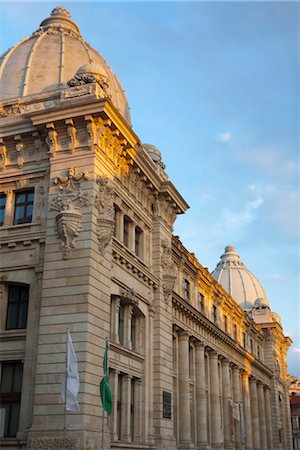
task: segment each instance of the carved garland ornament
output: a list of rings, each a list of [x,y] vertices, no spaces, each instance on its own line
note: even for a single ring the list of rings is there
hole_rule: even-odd
[[[106,248],[113,236],[115,224],[114,211],[113,201],[114,199],[114,193],[113,188],[110,182],[107,177],[100,177],[96,180],[99,187],[99,191],[96,195],[95,201],[95,205],[97,209],[99,214],[97,220],[97,235],[99,243],[99,250],[101,255],[103,256]]]
[[[63,259],[69,259],[71,249],[75,247],[75,239],[79,234],[81,229],[83,216],[79,209],[89,204],[89,197],[87,192],[83,194],[80,188],[82,179],[87,181],[88,177],[86,173],[79,173],[78,175],[73,167],[67,171],[67,175],[64,177],[58,177],[54,178],[53,182],[55,186],[59,186],[60,191],[51,204],[50,210],[54,210],[58,211],[56,218],[56,223],[57,233],[63,249]]]

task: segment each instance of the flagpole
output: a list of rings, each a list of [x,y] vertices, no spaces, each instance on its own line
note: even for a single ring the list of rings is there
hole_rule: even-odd
[[[68,329],[67,327],[66,336],[66,356],[65,375],[65,395],[64,414],[64,447],[66,450],[66,414],[67,408],[66,410],[67,402],[67,388],[68,370]]]
[[[104,389],[104,402],[103,407],[102,424],[102,446],[101,450],[104,450],[104,427],[105,411],[104,407],[105,403],[105,398],[106,392],[105,392],[106,390]],[[107,344],[107,338],[106,336],[105,345],[105,350],[106,352]],[[106,375],[106,373],[104,373],[104,378]]]

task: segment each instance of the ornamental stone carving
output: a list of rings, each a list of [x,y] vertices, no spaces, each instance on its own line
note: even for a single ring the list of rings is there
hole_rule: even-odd
[[[16,115],[18,115],[24,112],[24,106],[20,104],[14,104],[12,105],[0,105],[0,118],[10,117]]]
[[[56,177],[53,181],[54,185],[59,186],[60,191],[51,204],[50,210],[54,210],[58,211],[56,218],[56,223],[57,233],[60,240],[63,251],[63,259],[69,259],[71,249],[75,247],[75,240],[78,236],[81,230],[83,214],[79,211],[83,207],[89,205],[89,196],[88,192],[84,193],[80,190],[81,181],[89,179],[85,173],[76,174],[75,168],[72,168],[67,171],[67,175],[64,177]]]
[[[66,438],[65,440],[62,438],[51,438],[46,437],[42,438],[33,438],[29,440],[29,449],[32,450],[63,450],[67,449],[72,450],[76,450],[80,448],[79,441],[79,440],[74,439],[70,438]]]
[[[7,152],[5,144],[4,146],[2,139],[0,142],[0,169],[1,171],[5,171],[6,167],[8,163]]]
[[[46,139],[46,142],[48,146],[48,154],[51,156],[49,157],[54,157],[57,151],[58,147],[57,137],[57,133],[56,131],[53,123],[49,123],[51,124],[47,124],[46,126],[48,130],[48,135]]]
[[[15,136],[14,139],[16,142],[17,161],[18,167],[21,168],[23,167],[24,161],[24,145],[21,139],[21,136],[17,135],[19,136]]]
[[[99,243],[99,250],[101,255],[103,256],[106,248],[113,236],[115,224],[114,211],[114,207],[113,203],[114,199],[114,193],[113,188],[111,183],[107,177],[98,177],[97,182],[99,189],[96,195],[95,200],[95,206],[98,210],[97,225],[97,235]]]
[[[162,251],[161,264],[163,271],[163,289],[165,296],[166,300],[168,300],[170,295],[173,291],[176,279],[176,274],[175,265],[172,258],[172,253],[171,244],[167,241],[162,241]]]
[[[75,150],[78,144],[77,141],[77,133],[72,119],[68,119],[64,122],[67,126],[68,144],[68,148],[71,153],[73,153]]]

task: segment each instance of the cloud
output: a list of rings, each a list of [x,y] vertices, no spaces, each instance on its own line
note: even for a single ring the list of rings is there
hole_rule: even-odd
[[[291,347],[291,351],[295,353],[300,353],[300,348],[296,347]]]
[[[263,203],[263,199],[260,195],[256,195],[258,196],[253,200],[246,202],[243,208],[240,212],[233,212],[229,210],[225,210],[223,214],[223,218],[224,220],[223,224],[226,229],[231,229],[231,231],[237,231],[244,226],[250,222],[255,219],[255,212]]]
[[[227,131],[228,132],[221,133],[217,136],[217,140],[220,142],[224,143],[228,143],[231,139],[231,133]]]

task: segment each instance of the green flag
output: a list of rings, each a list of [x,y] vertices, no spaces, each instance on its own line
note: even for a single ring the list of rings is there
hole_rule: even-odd
[[[104,375],[100,383],[100,394],[101,400],[104,410],[105,411],[106,411],[108,415],[110,415],[112,411],[112,396],[110,387],[109,383],[108,360],[108,351],[109,347],[108,340],[106,337],[106,344],[103,362]]]

